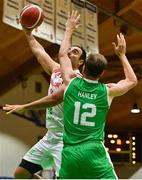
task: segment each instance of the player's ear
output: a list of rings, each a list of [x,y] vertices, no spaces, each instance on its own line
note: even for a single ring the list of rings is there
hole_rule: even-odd
[[[101,78],[105,72],[105,71],[104,69],[100,76]]]
[[[82,59],[80,59],[79,62],[79,66],[82,66],[84,64],[84,60]]]

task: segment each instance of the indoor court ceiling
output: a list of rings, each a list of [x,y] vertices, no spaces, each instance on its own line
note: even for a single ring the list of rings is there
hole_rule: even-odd
[[[112,46],[112,42],[116,40],[116,34],[120,32],[124,32],[127,43],[127,56],[131,64],[134,69],[138,79],[138,85],[132,90],[126,94],[121,97],[116,98],[113,103],[110,111],[108,116],[107,127],[116,130],[142,130],[142,112],[138,114],[133,114],[129,112],[135,100],[142,111],[142,43],[142,0],[88,0],[88,1],[99,7],[98,19],[99,27],[99,45],[100,53],[104,54],[108,58],[109,66],[102,80],[104,82],[116,82],[124,77],[122,69],[120,63],[118,59],[114,54]],[[28,46],[25,38],[22,32],[2,22],[3,4],[3,0],[1,0],[0,3],[0,45],[0,95],[2,95],[17,84],[21,82],[25,78],[29,76],[33,73],[42,71],[42,70],[38,63],[37,63]],[[59,46],[43,40],[39,39],[38,40],[50,54],[52,57],[56,56],[59,48]]]

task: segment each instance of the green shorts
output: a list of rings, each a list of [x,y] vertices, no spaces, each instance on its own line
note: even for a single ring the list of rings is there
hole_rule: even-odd
[[[99,142],[88,142],[86,143],[82,143],[77,145],[71,146],[66,146],[63,148],[62,155],[61,168],[59,174],[60,179],[118,179],[115,172],[111,161],[109,156],[104,147],[103,143]]]

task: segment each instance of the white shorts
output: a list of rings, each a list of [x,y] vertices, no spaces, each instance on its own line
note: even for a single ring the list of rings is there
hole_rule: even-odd
[[[59,172],[61,161],[61,154],[63,146],[63,135],[62,133],[48,132],[47,132],[45,136],[36,144],[27,152],[23,158],[24,159],[30,162],[40,165],[44,169],[49,169],[54,168],[56,172],[56,176],[59,176]]]

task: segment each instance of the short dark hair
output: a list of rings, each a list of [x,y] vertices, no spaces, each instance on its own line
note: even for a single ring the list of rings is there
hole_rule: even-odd
[[[87,58],[85,64],[84,72],[87,76],[94,77],[94,78],[99,77],[106,68],[107,66],[107,62],[106,58],[102,55],[100,54],[90,53]]]
[[[80,66],[83,66],[85,64],[86,60],[86,53],[85,49],[81,46],[77,45],[76,47],[79,47],[82,51],[82,55],[81,53],[80,59],[82,59],[84,61],[82,65]]]

